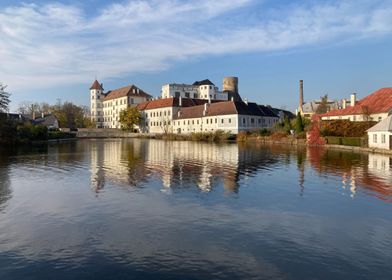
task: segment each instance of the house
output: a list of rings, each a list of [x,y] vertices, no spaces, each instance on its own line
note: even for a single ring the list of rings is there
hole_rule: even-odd
[[[36,125],[40,125],[45,126],[49,129],[58,129],[59,127],[58,119],[52,114],[48,114],[50,115],[42,115],[41,118],[34,119],[32,122]]]
[[[120,112],[131,106],[136,106],[136,105],[152,99],[152,96],[134,85],[131,85],[112,90],[105,93],[102,85],[96,79],[90,88],[90,99],[91,121],[95,123],[97,128],[121,128],[121,125],[119,121]]]
[[[249,131],[262,128],[270,128],[280,119],[267,108],[269,107],[260,106],[255,103],[236,101],[221,101],[223,102],[209,103],[202,105],[184,108],[180,108],[173,119],[173,133],[211,132],[221,130],[233,134],[237,134],[242,131]]]
[[[369,147],[372,148],[388,149],[391,150],[392,148],[392,114],[385,119],[378,123],[374,126],[367,130]]]
[[[320,115],[322,120],[330,120],[347,119],[351,121],[380,121],[386,119],[392,111],[392,88],[381,88],[368,96],[357,102],[353,102],[354,106],[348,107],[344,109],[340,109],[331,111],[325,114]]]

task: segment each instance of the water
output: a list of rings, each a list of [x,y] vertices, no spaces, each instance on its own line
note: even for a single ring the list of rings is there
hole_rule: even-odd
[[[0,170],[0,279],[392,279],[392,159],[386,156],[275,146],[226,144],[222,145],[188,142],[172,142],[136,140],[88,140],[30,148],[1,151]]]

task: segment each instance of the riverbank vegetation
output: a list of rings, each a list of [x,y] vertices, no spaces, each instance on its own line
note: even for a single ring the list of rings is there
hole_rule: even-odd
[[[45,126],[39,125],[34,125],[27,121],[17,120],[13,120],[6,117],[6,115],[0,115],[0,144],[4,145],[21,144],[27,144],[39,141],[57,140],[74,138],[76,135],[73,133],[69,133],[63,132],[58,129],[49,129]]]

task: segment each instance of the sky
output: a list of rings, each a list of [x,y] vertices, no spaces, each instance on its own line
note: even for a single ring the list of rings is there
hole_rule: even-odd
[[[96,77],[109,90],[128,85],[134,84],[154,96],[159,96],[163,83],[190,83],[207,78],[221,88],[223,77],[236,75],[239,79],[239,90],[242,97],[252,101],[294,111],[298,103],[299,80],[304,80],[304,95],[307,102],[326,94],[333,99],[347,98],[355,91],[360,99],[382,87],[392,87],[392,0],[303,1],[275,0],[132,0],[116,1],[94,0],[77,1],[73,0],[37,1],[0,0],[0,82],[8,85],[7,89],[11,94],[11,111],[15,111],[22,101],[56,103],[59,99],[81,105],[89,105],[89,88]]]

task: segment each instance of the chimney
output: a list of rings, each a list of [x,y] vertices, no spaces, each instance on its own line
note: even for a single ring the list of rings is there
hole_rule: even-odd
[[[246,98],[245,97],[244,102],[247,106],[248,104],[248,99]]]
[[[41,116],[41,118],[44,118],[44,113],[42,111]]]
[[[234,97],[232,95],[231,99],[232,103],[234,101]]]
[[[35,120],[36,119],[36,115],[35,110],[32,115],[33,120]]]
[[[182,98],[180,95],[179,100],[179,107],[182,107]]]
[[[205,116],[207,114],[208,104],[209,103],[205,103],[204,105],[203,116]]]
[[[346,109],[347,105],[347,101],[348,100],[344,99],[342,101],[342,109]]]
[[[352,107],[355,106],[356,102],[356,93],[352,93],[350,96],[350,104]]]
[[[303,90],[303,80],[300,80],[299,83],[300,83],[299,94],[299,111],[301,112],[303,111],[303,107],[302,107],[304,103]]]

